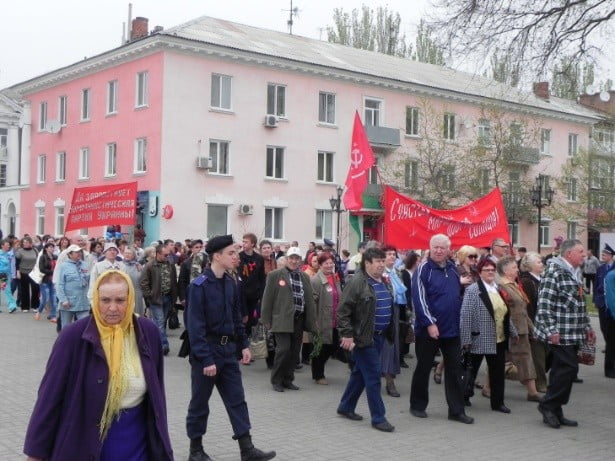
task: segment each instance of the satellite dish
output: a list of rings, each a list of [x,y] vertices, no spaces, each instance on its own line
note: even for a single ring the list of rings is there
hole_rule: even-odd
[[[46,131],[52,134],[56,134],[59,133],[61,129],[61,125],[59,121],[55,120],[49,120],[46,125]]]
[[[591,85],[587,85],[586,90],[585,90],[588,95],[592,95],[596,93],[597,93],[597,88],[596,90],[595,86],[590,84]]]
[[[607,91],[601,91],[599,95],[599,99],[603,102],[608,102],[610,99],[610,93]]]

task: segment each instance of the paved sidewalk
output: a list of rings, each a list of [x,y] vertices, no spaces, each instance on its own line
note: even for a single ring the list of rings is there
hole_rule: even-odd
[[[327,366],[328,387],[314,385],[308,367],[297,373],[296,384],[301,387],[300,391],[273,392],[269,384],[269,374],[262,360],[242,368],[256,446],[266,449],[276,449],[279,460],[382,460],[418,459],[493,460],[546,459],[562,456],[567,459],[604,460],[611,458],[615,450],[615,381],[602,377],[602,355],[598,352],[598,362],[594,367],[581,366],[580,375],[586,382],[574,386],[571,402],[565,410],[567,416],[579,420],[580,427],[554,430],[544,425],[534,403],[526,402],[524,389],[518,382],[506,381],[506,404],[513,410],[511,415],[490,412],[488,400],[478,395],[472,399],[473,406],[467,412],[477,420],[470,426],[448,421],[442,385],[430,384],[431,400],[426,421],[409,416],[409,389],[414,360],[407,360],[412,368],[403,370],[396,383],[402,398],[384,397],[388,420],[397,427],[393,434],[381,433],[371,428],[366,401],[363,396],[357,409],[367,420],[354,422],[338,417],[335,412],[348,376],[345,365],[331,360]],[[0,461],[24,459],[22,453],[24,434],[50,348],[55,338],[55,326],[45,321],[33,321],[33,314],[8,314],[4,307],[0,316],[0,389]],[[181,329],[170,332],[171,352],[165,363],[167,398],[170,431],[176,460],[187,460],[188,441],[185,435],[185,417],[190,391],[189,368],[187,360],[176,357]],[[214,392],[211,402],[210,430],[204,441],[206,451],[216,460],[236,460],[240,457],[237,443],[231,439],[232,432],[219,396]],[[600,340],[598,350],[604,346]]]

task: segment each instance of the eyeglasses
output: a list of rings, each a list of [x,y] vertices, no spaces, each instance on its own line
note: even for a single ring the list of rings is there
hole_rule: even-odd
[[[494,246],[502,248],[509,248],[509,245],[494,245]]]
[[[495,269],[491,268],[487,269],[489,268],[484,268],[480,271],[483,272],[495,272]]]
[[[467,257],[471,259],[477,259],[478,257],[478,255],[468,255]]]

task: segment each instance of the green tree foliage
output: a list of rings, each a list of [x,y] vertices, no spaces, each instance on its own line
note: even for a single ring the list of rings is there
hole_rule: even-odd
[[[415,50],[412,55],[412,59],[421,62],[439,65],[445,65],[444,53],[444,49],[436,43],[433,37],[431,29],[427,25],[424,20],[421,20],[418,27],[415,43]]]

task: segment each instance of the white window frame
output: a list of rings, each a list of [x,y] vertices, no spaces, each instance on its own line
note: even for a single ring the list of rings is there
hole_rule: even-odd
[[[567,200],[570,202],[577,202],[578,200],[578,182],[577,178],[573,177],[568,177],[567,180]]]
[[[404,187],[411,191],[417,191],[419,188],[419,162],[416,158],[406,161],[404,168]]]
[[[578,134],[574,133],[569,133],[568,138],[568,157],[572,157],[578,154]]]
[[[479,181],[480,193],[484,195],[488,193],[491,189],[491,172],[490,168],[481,168],[479,171]]]
[[[2,127],[1,129],[0,127],[0,149],[5,148],[7,148],[8,144],[8,128],[6,128]],[[2,153],[6,156],[6,151]]]
[[[490,121],[489,119],[481,118],[479,120],[477,129],[478,141],[480,145],[488,147],[493,145],[493,141],[492,137]]]
[[[136,74],[135,81],[135,108],[148,107],[148,79],[149,81],[148,71],[141,71]]]
[[[405,135],[407,136],[418,137],[420,128],[420,111],[419,107],[411,106],[406,106],[406,122]]]
[[[37,183],[40,184],[44,184],[46,181],[46,160],[47,158],[45,154],[42,154],[38,156],[37,163]]]
[[[551,138],[552,130],[543,128],[541,130],[541,136],[540,153],[543,155],[551,155]]]
[[[62,127],[67,125],[68,112],[67,114],[68,108],[68,99],[66,95],[62,95],[64,96],[59,96],[58,101],[58,120]]]
[[[578,226],[578,222],[573,220],[569,220],[571,221],[567,221],[567,227],[566,231],[567,239],[577,239]]]
[[[443,139],[450,141],[455,141],[457,133],[456,132],[456,115],[452,113],[445,113],[443,116]]]
[[[315,232],[315,239],[333,238],[333,212],[330,208],[329,210],[323,209],[316,209]]]
[[[44,230],[45,226],[45,208],[44,206],[42,207],[36,207],[36,217],[35,215],[36,231],[37,235],[43,235],[45,234]]]
[[[285,172],[285,148],[281,146],[267,146],[266,151],[266,167],[265,176],[267,179],[282,180],[286,179]],[[276,175],[276,171],[278,168],[278,164],[281,160],[281,172],[280,176]],[[268,174],[270,169],[272,174]],[[271,168],[269,167],[271,162]]]
[[[79,170],[78,179],[82,180],[90,178],[90,151],[88,147],[81,147],[79,153],[79,164],[78,166]]]
[[[384,104],[382,99],[375,98],[371,97],[364,97],[363,105],[364,107],[364,118],[363,122],[365,126],[382,126],[384,121]],[[368,107],[368,105],[372,105],[376,107]]]
[[[56,206],[55,209],[55,235],[64,235],[65,231],[65,206]]]
[[[133,173],[138,174],[147,173],[147,138],[143,137],[135,139],[134,144],[134,154],[133,169]]]
[[[6,187],[7,185],[7,164],[5,163],[0,163],[0,187]]]
[[[230,175],[230,141],[224,140],[210,139],[209,144],[209,154],[212,160],[212,168],[208,172],[209,174],[222,175]]]
[[[215,230],[210,228],[210,224],[213,220],[210,217],[210,207],[214,207],[222,209],[225,209],[225,224],[224,229],[225,227],[224,233],[229,233],[229,207],[230,206],[216,203],[207,204],[207,209],[206,213],[207,219],[207,238],[212,237],[215,235],[219,235],[218,229]]]
[[[232,77],[227,75],[212,73],[211,78],[211,96],[210,103],[212,108],[231,111],[232,109]],[[226,91],[228,94],[224,95]]]
[[[118,110],[118,79],[112,80],[107,82],[107,94],[106,115],[112,115],[117,114]]]
[[[46,130],[47,120],[47,113],[48,105],[46,101],[41,101],[39,105],[39,131],[44,131]]]
[[[66,181],[66,151],[59,151],[56,155],[56,175],[55,182],[62,182]]]
[[[268,83],[267,88],[267,115],[275,115],[281,118],[287,118],[287,89],[286,85],[279,84],[273,83]],[[273,96],[273,100],[269,101],[271,96]],[[282,98],[282,102],[280,102],[280,98]]]
[[[264,238],[274,240],[284,240],[284,208],[272,207],[265,207],[265,215]]]
[[[514,245],[518,245],[519,241],[519,222],[517,221],[510,221],[508,225],[509,234],[511,238],[511,244]]]
[[[113,142],[111,143],[107,143],[105,147],[105,170],[104,177],[113,177],[117,176],[117,143]]]
[[[318,109],[319,107],[319,123],[324,124],[331,125],[335,125],[336,121],[336,94],[328,92],[321,91],[319,94]]]
[[[335,178],[334,173],[334,166],[335,156],[334,152],[326,151],[318,151],[317,158],[317,181],[325,183],[333,183]]]
[[[550,234],[550,230],[551,220],[543,218],[540,223],[538,223],[539,227],[540,239],[540,247],[549,247],[551,244]]]
[[[86,88],[81,90],[81,99],[80,122],[90,121],[91,109],[90,105],[91,99],[91,93],[90,88]]]

